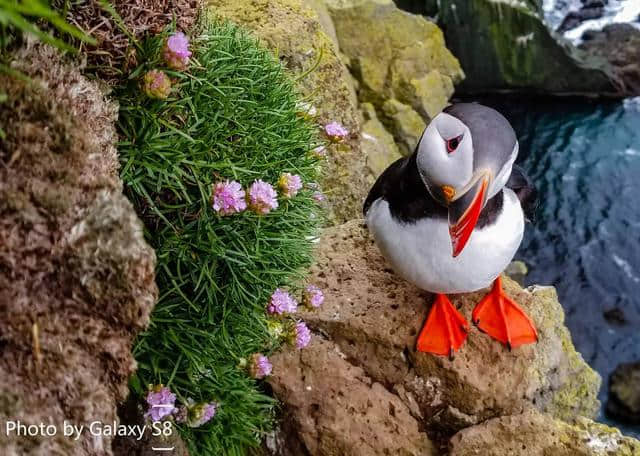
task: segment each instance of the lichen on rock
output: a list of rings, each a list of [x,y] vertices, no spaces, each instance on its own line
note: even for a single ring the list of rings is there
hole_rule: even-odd
[[[575,424],[569,424],[531,409],[522,414],[497,418],[463,430],[451,439],[449,456],[469,456],[473,455],[494,456],[544,456],[548,455],[559,456],[602,456],[606,455],[629,456],[640,454],[640,442],[632,438],[623,436],[618,430],[585,418],[578,418]]]
[[[495,417],[519,414],[530,408],[535,408],[556,418],[570,421],[579,416],[594,417],[599,407],[597,395],[601,379],[584,361],[573,346],[555,290],[550,287],[536,287],[524,290],[509,278],[504,279],[505,289],[529,314],[537,326],[540,338],[538,344],[523,346],[511,351],[473,327],[465,344],[452,360],[415,351],[416,336],[426,317],[432,297],[392,273],[360,220],[326,230],[319,244],[311,281],[324,289],[326,298],[323,307],[314,311],[302,311],[301,316],[316,333],[329,340],[343,356],[348,365],[357,366],[370,378],[398,397],[433,438],[444,439],[459,430]],[[270,381],[277,396],[286,406],[300,400],[305,391],[291,388],[284,390],[279,380],[300,368],[293,358],[273,370],[281,372]],[[473,308],[487,290],[451,296],[453,302],[468,319]],[[310,364],[304,368],[313,371],[314,365]]]
[[[380,114],[380,118],[395,138],[401,150],[405,155],[413,152],[425,124],[445,107],[454,90],[454,85],[462,80],[464,75],[457,60],[446,48],[443,35],[438,26],[422,17],[405,12],[397,8],[391,0],[325,0],[333,20],[341,51],[348,59],[350,70],[358,81],[358,97],[360,101],[372,103]],[[392,109],[384,106],[393,99],[392,104],[403,106]],[[407,122],[412,128],[413,135],[406,134]],[[420,128],[414,126],[420,124]]]
[[[107,100],[97,85],[82,76],[74,62],[67,62],[49,48],[35,43],[17,52],[12,66],[31,78],[31,83],[8,75],[0,75],[0,84],[9,96],[0,109],[0,126],[6,135],[0,144],[0,308],[3,318],[0,322],[0,421],[19,420],[26,424],[52,423],[61,429],[63,420],[87,425],[92,421],[110,423],[117,419],[116,404],[128,395],[128,377],[136,368],[130,349],[133,338],[146,325],[157,294],[154,278],[155,254],[143,240],[142,228],[131,205],[121,193],[115,144],[116,139],[114,125],[117,108]],[[10,435],[0,440],[0,453],[10,455],[26,454],[111,455],[111,437],[85,434],[77,441],[58,433],[53,437],[41,436],[27,438]]]
[[[363,103],[360,107],[364,118],[364,122],[362,128],[362,147],[366,157],[366,163],[369,173],[370,178],[369,183],[371,185],[375,182],[375,178],[381,174],[391,164],[402,157],[392,135],[386,130],[378,118],[375,109],[371,103]]]

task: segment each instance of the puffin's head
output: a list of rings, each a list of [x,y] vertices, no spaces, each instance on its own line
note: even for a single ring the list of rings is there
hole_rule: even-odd
[[[438,202],[448,208],[449,218],[449,226],[454,258],[461,253],[468,240],[487,201],[499,192],[507,182],[518,151],[518,144],[515,133],[507,120],[497,111],[479,104],[464,103],[450,106],[432,120],[425,130],[416,150],[416,162],[422,180],[432,197]]]

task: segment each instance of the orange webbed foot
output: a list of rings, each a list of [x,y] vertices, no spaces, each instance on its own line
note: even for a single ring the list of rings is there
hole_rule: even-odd
[[[477,304],[472,313],[472,321],[481,330],[507,346],[510,350],[524,344],[534,343],[538,341],[537,331],[532,321],[517,303],[507,296],[502,288],[500,276],[495,281],[492,290]]]
[[[453,358],[453,354],[462,346],[467,336],[469,324],[465,319],[444,294],[438,294],[434,302],[426,322],[418,337],[417,344],[417,350],[421,352],[426,352]]]

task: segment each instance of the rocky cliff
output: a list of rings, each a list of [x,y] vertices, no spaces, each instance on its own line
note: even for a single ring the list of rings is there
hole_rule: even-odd
[[[601,380],[574,349],[555,290],[550,287],[533,287],[524,290],[512,280],[505,279],[506,290],[535,321],[540,337],[538,344],[521,347],[510,352],[475,328],[471,330],[467,342],[453,360],[417,352],[414,348],[417,334],[427,315],[432,297],[405,282],[390,270],[361,221],[356,220],[326,231],[319,245],[312,281],[326,290],[326,303],[318,311],[306,311],[301,315],[314,331],[314,340],[308,349],[285,351],[274,357],[274,374],[270,381],[274,394],[286,405],[282,433],[276,436],[276,453],[294,454],[301,449],[313,455],[441,454],[452,444],[452,454],[487,454],[540,455],[559,444],[554,440],[535,443],[535,432],[562,432],[561,441],[569,440],[572,447],[585,449],[583,454],[600,454],[582,441],[585,433],[613,435],[613,431],[590,422],[599,409],[597,394]],[[511,452],[473,453],[477,447],[494,451],[515,446],[521,437],[514,430],[526,424],[530,430],[522,434],[538,451],[515,450]],[[485,291],[453,296],[453,302],[467,317]],[[631,448],[637,448],[637,442],[614,433],[614,439]],[[488,443],[494,433],[500,444],[493,447]]]
[[[106,100],[98,85],[83,77],[72,62],[64,62],[51,48],[31,45],[15,54],[13,68],[30,77],[31,82],[5,75],[0,76],[0,86],[10,95],[0,111],[0,127],[5,135],[0,144],[0,312],[4,316],[0,321],[0,422],[17,419],[26,425],[52,424],[59,429],[55,436],[20,437],[12,433],[0,439],[0,452],[4,455],[111,455],[111,435],[92,436],[86,431],[78,441],[61,435],[63,419],[82,426],[96,420],[107,424],[117,420],[116,407],[128,394],[128,378],[136,366],[130,351],[133,338],[148,322],[157,294],[154,278],[155,254],[143,240],[142,227],[130,203],[124,198],[119,178],[114,123],[118,108]]]
[[[626,96],[632,92],[621,76],[607,60],[595,54],[578,49],[547,28],[542,16],[541,1],[473,0],[463,2],[452,0],[441,0],[434,9],[433,2],[399,0],[399,4],[411,11],[426,14],[436,14],[438,24],[443,28],[448,46],[461,63],[467,77],[458,87],[461,93],[478,93],[500,91],[532,92],[556,95],[611,96]]]

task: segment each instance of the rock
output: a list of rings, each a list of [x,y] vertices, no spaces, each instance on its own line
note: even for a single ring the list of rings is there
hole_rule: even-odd
[[[394,138],[398,146],[400,152],[404,155],[410,155],[414,150],[426,126],[425,122],[421,116],[409,106],[395,99],[390,99],[385,101],[381,108],[381,117],[384,123],[390,130],[394,132]]]
[[[323,30],[335,45],[335,49],[339,49],[339,44],[334,25],[327,7],[323,0],[304,0],[303,4],[316,13],[318,20]]]
[[[268,379],[275,395],[286,400],[288,409],[288,420],[293,421],[299,437],[304,446],[305,454],[328,456],[360,456],[396,454],[410,456],[428,456],[437,454],[431,442],[425,433],[420,431],[418,423],[400,398],[372,379],[360,368],[349,363],[336,345],[318,336],[303,350],[291,350],[277,354],[272,359],[274,374]]]
[[[363,125],[362,142],[363,149],[367,158],[367,166],[370,172],[370,185],[391,164],[402,157],[392,135],[387,131],[378,119],[373,105],[365,102],[361,107],[365,121]]]
[[[560,25],[557,30],[558,33],[563,33],[576,27],[586,20],[595,19],[602,17],[604,13],[604,5],[600,6],[583,6],[580,10],[569,12]]]
[[[610,378],[609,395],[606,409],[607,413],[613,417],[624,422],[635,424],[640,424],[640,362],[639,362],[618,365]]]
[[[575,350],[568,331],[563,324],[564,314],[552,287],[536,287],[523,290],[509,278],[504,279],[505,289],[528,313],[536,324],[540,337],[539,344],[523,346],[510,352],[472,326],[468,339],[453,361],[446,358],[416,352],[414,348],[418,333],[427,315],[432,297],[393,274],[360,221],[356,220],[325,231],[319,244],[310,282],[324,288],[326,299],[324,305],[316,311],[301,311],[299,316],[305,320],[319,338],[327,338],[326,347],[335,345],[344,358],[346,368],[360,368],[372,381],[384,385],[385,395],[390,392],[396,395],[433,438],[446,438],[461,429],[495,417],[517,414],[534,407],[560,419],[572,420],[577,416],[594,417],[599,408],[597,394],[601,380]],[[278,373],[271,383],[278,398],[284,402],[288,410],[299,410],[297,405],[307,393],[303,387],[285,388],[279,385],[283,377],[309,378],[311,371],[316,371],[314,388],[327,389],[320,382],[333,382],[326,374],[334,371],[307,361],[304,351],[300,362],[291,354],[273,370]],[[469,320],[473,308],[487,290],[452,296],[453,302]],[[333,400],[324,399],[325,407],[332,407]]]
[[[627,324],[628,322],[623,309],[619,307],[613,307],[603,312],[603,316],[608,323],[621,326]]]
[[[606,59],[612,66],[615,72],[624,85],[624,90],[631,94],[640,94],[640,30],[630,24],[611,24],[600,30],[590,30],[584,33],[583,42],[580,46],[581,49],[597,58]]]
[[[6,74],[0,75],[0,85],[8,96],[0,111],[0,127],[6,136],[0,143],[0,314],[0,421],[18,420],[25,424],[54,424],[58,431],[55,436],[24,437],[12,434],[0,439],[0,454],[11,456],[61,454],[76,456],[111,456],[111,435],[93,436],[86,431],[77,441],[62,435],[63,421],[88,426],[91,421],[110,423],[117,420],[116,407],[129,394],[128,379],[137,366],[130,352],[134,338],[146,326],[157,295],[154,272],[156,255],[143,239],[143,229],[131,205],[122,194],[122,184],[118,177],[115,127],[117,106],[107,100],[96,84],[83,77],[74,62],[65,62],[52,48],[30,44],[17,52],[12,67],[32,78],[32,84]]]
[[[522,287],[524,286],[524,282],[528,271],[527,265],[522,261],[512,261],[507,267],[503,273],[516,282]]]
[[[400,8],[406,11],[416,14],[421,14],[427,17],[432,18],[436,17],[438,13],[439,9],[439,0],[395,0],[396,5]]]
[[[446,49],[443,35],[438,26],[422,17],[407,13],[398,9],[391,0],[325,0],[333,20],[341,51],[349,60],[349,67],[359,83],[358,96],[361,102],[371,102],[380,114],[385,103],[392,99],[422,116],[422,123],[426,123],[445,107],[454,90],[454,85],[464,77],[457,59]],[[403,143],[402,134],[398,129],[402,122],[385,123],[399,143]],[[402,151],[407,154],[413,152],[414,144]]]
[[[368,186],[365,181],[365,157],[361,148],[361,124],[355,96],[348,71],[339,58],[336,47],[324,30],[315,11],[304,6],[302,0],[212,0],[208,2],[211,14],[228,19],[250,30],[275,52],[296,81],[301,92],[317,110],[316,119],[320,126],[335,121],[342,123],[351,133],[348,139],[338,147],[328,147],[328,161],[321,186],[329,201],[331,221],[339,223],[357,216],[361,213],[361,204]],[[331,27],[324,17],[323,26]],[[307,4],[318,3],[305,0]]]
[[[544,22],[540,2],[532,0],[513,1],[501,0],[473,0],[462,2],[455,0],[441,0],[437,22],[443,29],[448,47],[459,60],[466,75],[465,80],[456,87],[460,94],[471,94],[508,91],[535,92],[554,95],[571,94],[589,96],[607,96],[624,97],[630,93],[609,63],[602,59],[577,49],[548,29]],[[424,12],[422,0],[405,0],[401,3],[410,10]]]
[[[571,425],[533,410],[529,410],[523,414],[492,419],[484,423],[465,429],[454,436],[451,440],[449,456],[506,456],[601,456],[605,455],[630,456],[640,454],[640,442],[632,438],[623,436],[618,430],[592,421],[585,418],[578,418],[575,424]]]

